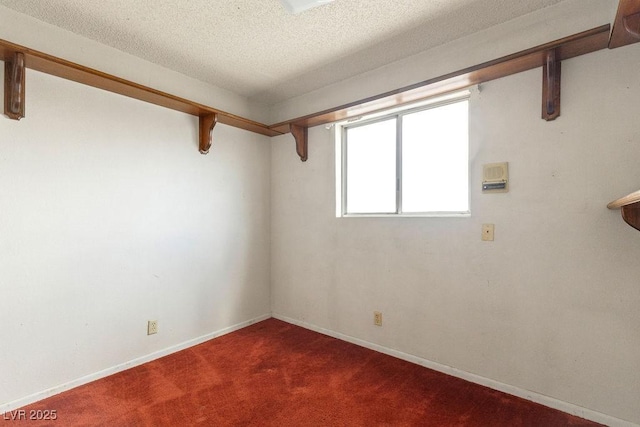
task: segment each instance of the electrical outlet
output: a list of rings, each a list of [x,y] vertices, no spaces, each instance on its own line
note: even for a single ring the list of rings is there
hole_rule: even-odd
[[[374,325],[378,326],[382,326],[382,313],[377,311],[374,311]]]
[[[482,227],[482,240],[485,241],[493,241],[494,239],[494,228],[495,228],[494,224],[483,224]]]
[[[157,334],[158,332],[158,321],[156,320],[150,320],[152,321],[148,321],[148,326],[147,335]]]

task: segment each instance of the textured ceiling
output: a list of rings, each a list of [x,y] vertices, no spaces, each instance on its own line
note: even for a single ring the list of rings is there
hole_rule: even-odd
[[[1,0],[0,4],[33,17],[206,82],[267,104],[275,103],[379,67],[402,58],[562,1],[550,0],[341,0],[295,15],[289,14],[278,0]]]

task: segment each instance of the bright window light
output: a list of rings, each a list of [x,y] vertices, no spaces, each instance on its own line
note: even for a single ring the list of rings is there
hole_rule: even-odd
[[[346,154],[348,166],[346,178],[348,211],[352,213],[392,213],[396,211],[396,146],[395,139],[397,118],[393,118],[367,125],[348,129],[348,135],[349,141]]]
[[[342,216],[375,215],[402,215],[411,216],[464,215],[469,213],[468,136],[468,92],[436,103],[393,113],[342,125],[340,133],[341,140],[339,180],[342,184],[337,188],[342,192],[340,200]]]
[[[469,208],[468,183],[468,101],[463,101],[403,116],[402,123],[402,211],[406,213],[435,212],[466,212]]]

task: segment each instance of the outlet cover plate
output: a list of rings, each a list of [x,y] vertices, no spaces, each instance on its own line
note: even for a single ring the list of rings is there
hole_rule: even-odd
[[[158,332],[158,321],[156,320],[151,320],[149,321],[148,322],[148,326],[147,335],[151,335],[159,333]]]
[[[382,313],[377,311],[374,311],[374,325],[378,326],[382,326]]]

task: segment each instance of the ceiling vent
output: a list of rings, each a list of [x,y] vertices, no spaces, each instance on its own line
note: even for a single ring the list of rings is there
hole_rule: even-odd
[[[330,3],[334,0],[281,0],[282,3],[289,12],[293,14],[297,14],[307,10],[313,8],[326,4]]]

